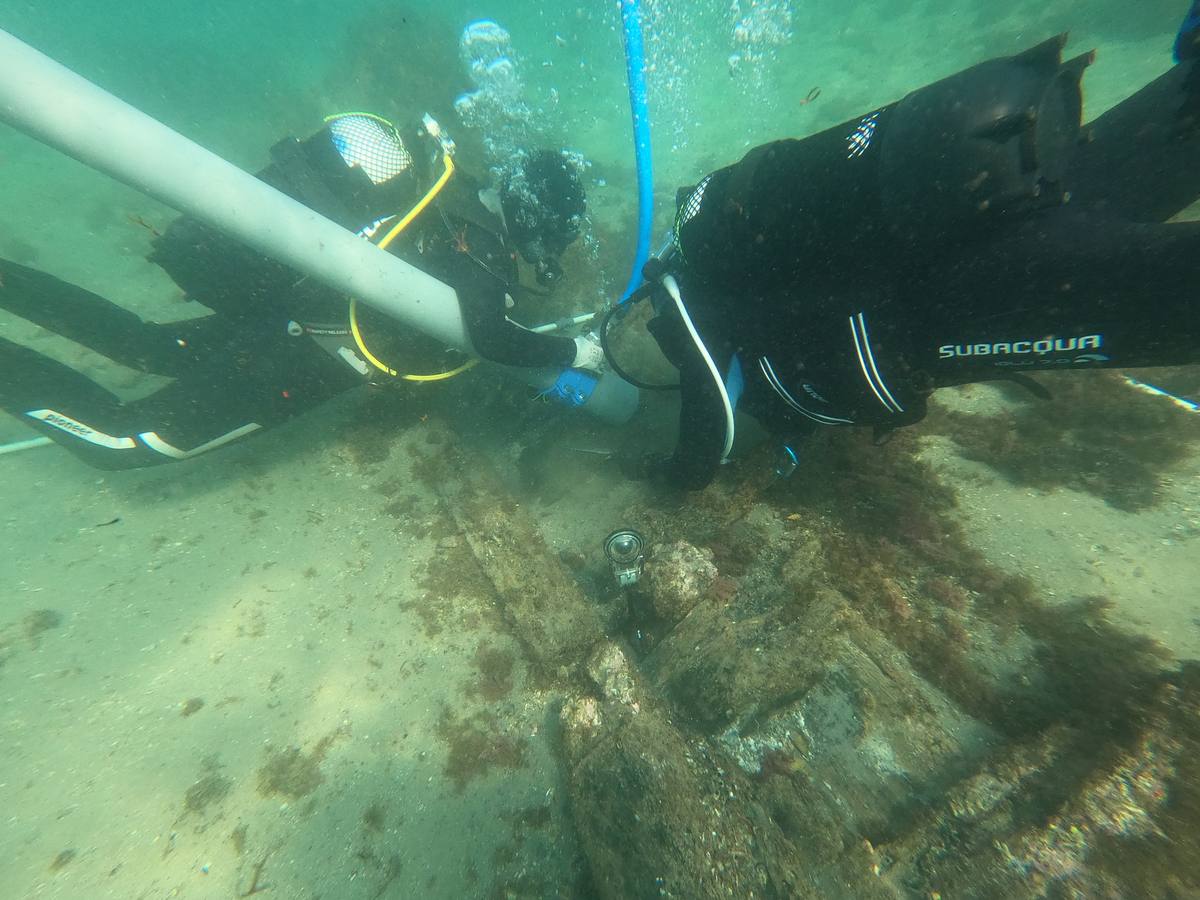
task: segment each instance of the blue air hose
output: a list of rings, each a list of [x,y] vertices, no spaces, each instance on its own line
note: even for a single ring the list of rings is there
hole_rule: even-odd
[[[639,0],[621,0],[621,11],[623,24],[628,86],[632,116],[638,187],[638,235],[635,259],[629,281],[619,302],[624,303],[642,282],[641,272],[649,254],[652,226],[653,202],[653,183],[649,117],[645,76],[645,61]]]

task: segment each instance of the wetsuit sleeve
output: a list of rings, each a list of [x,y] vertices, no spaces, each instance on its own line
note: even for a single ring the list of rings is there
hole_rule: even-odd
[[[473,347],[480,356],[501,364],[524,367],[568,367],[574,359],[576,347],[573,340],[559,335],[534,333],[507,319],[505,297],[508,282],[502,277],[513,263],[509,252],[499,237],[480,225],[458,222],[459,231],[451,238],[438,219],[426,234],[420,256],[406,258],[428,273],[450,285],[457,293],[465,324]]]
[[[505,315],[506,304],[504,286],[488,278],[482,278],[468,272],[466,277],[458,279],[454,283],[459,299],[469,337],[474,348],[482,357],[506,365],[528,367],[567,367],[574,361],[576,349],[573,339],[557,335],[535,333],[512,322]]]
[[[667,359],[680,370],[681,398],[677,446],[665,468],[664,476],[673,486],[687,490],[699,490],[708,485],[716,474],[724,444],[726,423],[723,405],[710,371],[678,315],[670,311],[651,321],[648,326]],[[732,353],[727,347],[710,344],[708,348],[719,371],[724,372],[728,369]]]

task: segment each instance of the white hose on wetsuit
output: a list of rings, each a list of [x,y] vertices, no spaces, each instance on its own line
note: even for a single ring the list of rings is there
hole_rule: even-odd
[[[721,463],[726,460],[733,446],[735,430],[733,408],[724,381],[685,308],[676,280],[672,275],[665,275],[662,280],[662,284],[673,300],[684,324],[713,377],[724,408],[726,423],[725,439],[720,459]]]

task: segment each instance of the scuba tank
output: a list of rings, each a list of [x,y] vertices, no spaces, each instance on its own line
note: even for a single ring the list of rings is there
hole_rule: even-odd
[[[758,290],[846,271],[846,265],[869,268],[874,257],[900,243],[917,255],[985,233],[992,225],[1036,208],[1061,204],[1068,197],[1062,182],[1079,136],[1082,105],[1080,78],[1094,56],[1090,52],[1064,63],[1060,57],[1067,36],[1061,35],[1016,55],[985,61],[918,90],[900,100],[803,139],[777,141],[754,149],[739,163],[711,174],[683,199],[675,221],[676,247],[690,269],[711,282],[730,289],[752,277]]]

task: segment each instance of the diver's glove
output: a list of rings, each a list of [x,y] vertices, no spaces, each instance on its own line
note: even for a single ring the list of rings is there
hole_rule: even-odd
[[[599,371],[604,363],[605,355],[599,338],[593,331],[574,339],[576,349],[575,358],[571,364],[571,368]]]

